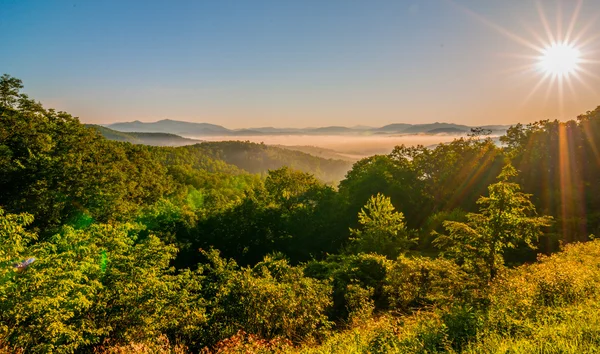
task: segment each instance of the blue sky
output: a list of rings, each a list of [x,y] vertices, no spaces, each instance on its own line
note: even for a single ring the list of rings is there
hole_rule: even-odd
[[[443,121],[475,125],[527,122],[545,118],[570,118],[599,106],[600,79],[582,74],[585,85],[574,79],[561,95],[555,84],[545,83],[532,93],[543,73],[529,70],[535,66],[535,52],[502,33],[501,27],[520,37],[536,43],[536,33],[545,38],[544,28],[534,1],[520,0],[380,0],[358,1],[352,0],[124,1],[66,1],[0,0],[0,71],[22,79],[27,93],[47,106],[67,111],[88,123],[105,123],[136,120],[153,121],[166,118],[220,124],[231,128],[265,126],[382,125],[395,122],[421,123]],[[600,60],[598,39],[590,37],[600,31],[599,21],[592,21],[600,12],[600,1],[589,0],[584,2],[574,31],[578,33],[591,23],[581,42],[589,39],[582,51],[583,56],[592,60]],[[577,5],[577,0],[545,1],[540,2],[553,32],[560,32],[558,23],[563,22],[563,33]],[[597,63],[589,63],[586,70],[599,72]],[[563,21],[557,21],[557,9],[563,9]]]

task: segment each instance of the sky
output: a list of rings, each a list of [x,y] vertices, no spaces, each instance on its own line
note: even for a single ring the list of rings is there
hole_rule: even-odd
[[[25,92],[48,107],[69,112],[85,123],[106,124],[114,122],[170,119],[219,124],[229,128],[382,125],[393,123],[450,122],[471,125],[526,123],[542,119],[571,119],[600,105],[600,54],[600,8],[599,0],[359,0],[175,0],[124,1],[0,0],[0,71],[23,80]],[[548,78],[540,83],[545,73],[539,69],[539,52],[532,48],[548,46],[550,32],[556,41],[570,33],[584,60],[578,78],[568,75],[561,84]]]

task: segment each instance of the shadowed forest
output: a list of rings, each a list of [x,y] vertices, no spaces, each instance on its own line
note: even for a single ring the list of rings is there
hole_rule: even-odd
[[[180,147],[153,146],[105,139],[101,128],[84,125],[68,113],[46,108],[22,92],[22,81],[5,74],[0,79],[0,352],[179,353],[473,353],[592,352],[600,347],[600,243],[592,236],[600,233],[600,106],[567,122],[545,121],[510,127],[498,146],[481,128],[468,136],[432,148],[397,146],[388,154],[364,158],[354,164],[251,142],[206,142]]]

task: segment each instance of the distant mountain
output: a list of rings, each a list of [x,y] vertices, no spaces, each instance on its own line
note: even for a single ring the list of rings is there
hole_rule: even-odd
[[[369,126],[359,125],[355,125],[357,126],[352,126],[351,129],[358,130],[371,130],[375,129],[375,127]]]
[[[446,130],[451,129],[455,131],[460,130],[465,132],[470,132],[471,127],[466,126],[464,125],[460,125],[448,123],[439,123],[435,123],[427,124],[419,124],[408,127],[402,132],[405,134],[412,134],[427,133],[436,134],[430,131],[440,131],[440,129]]]
[[[262,133],[273,134],[296,134],[300,133],[304,130],[300,128],[283,128],[265,127],[262,127],[258,128],[251,128],[248,130],[257,131]]]
[[[381,132],[385,132],[396,133],[402,132],[407,128],[412,126],[411,124],[401,123],[396,123],[377,128],[373,129],[373,130]]]
[[[331,126],[327,127],[315,128],[308,130],[314,133],[349,133],[356,132],[356,130],[351,128],[340,126]]]
[[[185,138],[174,134],[166,133],[129,132],[122,132],[96,125],[88,125],[86,127],[98,130],[106,139],[110,140],[128,142],[134,144],[140,144],[158,146],[181,146],[195,144],[203,141],[199,140]]]
[[[448,123],[411,124],[403,123],[396,123],[377,128],[362,126],[349,127],[339,126],[334,126],[303,128],[284,128],[266,127],[242,129],[229,129],[219,125],[204,123],[185,122],[167,119],[154,122],[144,122],[136,121],[110,124],[106,127],[121,132],[167,133],[190,137],[213,136],[287,135],[323,135],[327,134],[336,135],[350,135],[355,134],[359,135],[372,134],[438,134],[442,133],[451,134],[465,134],[471,131],[471,126]],[[498,125],[488,125],[481,128],[491,130],[494,135],[503,134],[510,126]]]
[[[445,128],[435,128],[427,131],[428,134],[458,134],[456,135],[468,133],[471,130],[466,130],[453,127],[447,127]]]
[[[206,123],[199,123],[179,121],[167,119],[148,123],[139,121],[120,123],[116,123],[106,126],[111,129],[123,132],[143,132],[166,133],[181,135],[194,135],[199,136],[222,135],[230,135],[233,131],[218,125]]]

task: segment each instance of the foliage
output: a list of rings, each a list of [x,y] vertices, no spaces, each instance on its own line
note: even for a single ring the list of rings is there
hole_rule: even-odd
[[[362,229],[350,229],[351,236],[349,249],[357,253],[377,253],[393,258],[407,249],[410,244],[415,240],[410,239],[404,223],[404,217],[402,213],[396,212],[389,198],[381,194],[377,194],[376,196],[372,196],[358,215],[359,223]]]
[[[372,302],[377,310],[385,309],[388,305],[388,300],[384,291],[384,284],[392,262],[384,256],[373,254],[359,254],[357,255],[341,255],[331,256],[322,261],[309,263],[305,266],[304,273],[308,276],[323,280],[330,280],[333,287],[333,305],[330,311],[330,317],[337,320],[347,321],[351,313],[363,311],[366,304]],[[358,298],[356,297],[369,295],[369,298]]]
[[[341,180],[352,164],[347,161],[328,159],[321,158],[301,152],[250,142],[229,141],[225,142],[207,142],[187,148],[192,149],[200,149],[212,157],[236,166],[251,173],[265,173],[270,170],[275,170],[286,166],[296,170],[315,175],[318,179],[330,183],[335,183]]]
[[[0,79],[0,352],[258,352],[349,353],[524,352],[597,352],[600,335],[600,241],[572,245],[569,241],[594,239],[588,231],[600,231],[599,165],[600,107],[566,123],[545,121],[512,127],[502,139],[502,148],[476,130],[471,137],[432,147],[397,147],[388,155],[373,156],[357,162],[339,184],[339,190],[327,183],[339,180],[349,164],[246,142],[205,143],[182,147],[149,146],[110,141],[65,112],[47,109],[21,92],[22,82],[5,74]],[[436,239],[442,255],[432,248],[432,237],[444,227],[449,234]],[[561,253],[535,256],[534,245],[547,254],[556,250],[562,240],[566,245]],[[537,216],[536,209],[557,219],[551,227],[549,217]]]
[[[287,351],[292,348],[292,343],[288,340],[277,338],[268,340],[260,338],[259,336],[246,333],[242,331],[238,331],[236,334],[219,342],[211,348],[205,348],[200,352],[203,354],[235,354],[258,353],[279,353]]]
[[[244,329],[247,333],[268,339],[282,337],[296,342],[321,335],[330,325],[324,312],[330,304],[330,287],[325,283],[303,276],[301,269],[289,266],[285,260],[278,260],[267,257],[253,268],[245,268],[239,269],[235,262],[223,260],[216,251],[204,252],[210,262],[206,267],[206,276],[210,281],[206,287],[206,298],[211,299],[208,305],[209,325],[209,339],[214,342],[235,335],[239,329]]]
[[[9,343],[33,352],[72,352],[79,348],[99,343],[106,337],[125,342],[135,339],[149,338],[162,332],[176,328],[184,333],[191,327],[205,320],[202,303],[193,303],[187,289],[193,288],[192,283],[170,274],[168,264],[175,251],[173,247],[164,245],[155,236],[138,243],[135,242],[135,229],[130,225],[125,224],[115,227],[108,225],[93,225],[87,230],[77,230],[67,227],[47,241],[26,248],[25,253],[36,256],[36,261],[22,272],[4,271],[0,288],[3,299],[0,313],[2,326],[0,336]],[[104,268],[101,258],[103,251],[108,255],[108,262]],[[2,225],[11,224],[12,215],[3,218]],[[168,316],[177,312],[177,318]],[[3,245],[2,254],[8,249]],[[12,228],[19,229],[13,222]]]
[[[509,178],[514,177],[517,173],[511,165],[507,165],[499,176],[499,182],[489,186],[489,197],[481,197],[477,203],[481,205],[479,214],[471,213],[467,215],[468,223],[449,221],[444,222],[444,226],[449,232],[449,236],[440,236],[435,242],[443,249],[443,253],[452,257],[472,271],[479,273],[482,279],[493,280],[504,263],[503,254],[505,249],[517,247],[522,242],[533,248],[532,242],[539,236],[541,227],[549,226],[551,218],[545,216],[539,217],[535,215],[535,207],[529,200],[530,196],[519,191],[520,187],[515,183],[509,182]]]
[[[432,259],[421,257],[410,258],[405,256],[400,256],[393,264],[387,275],[385,284],[385,291],[389,299],[390,307],[398,311],[407,312],[411,310],[430,306],[456,304],[468,298],[468,292],[473,285],[469,275],[462,270],[453,261],[442,259]]]

